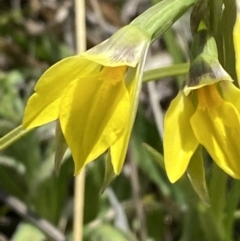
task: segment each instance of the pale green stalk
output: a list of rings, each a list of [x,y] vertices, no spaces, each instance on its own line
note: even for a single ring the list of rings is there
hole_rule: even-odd
[[[5,135],[4,137],[0,138],[0,150],[2,150],[6,148],[25,135],[32,130],[25,130],[21,127],[23,126],[21,125],[17,127]]]
[[[165,0],[159,3],[158,3],[150,8],[131,22],[131,24],[136,25],[140,27],[145,31],[152,37],[152,41],[154,41],[162,35],[169,27],[187,11],[195,2],[195,0]]]
[[[143,75],[143,82],[147,82],[164,78],[177,76],[181,75],[185,75],[188,73],[189,67],[189,63],[180,63],[182,64],[177,64],[160,68],[155,69],[151,70],[145,71]]]
[[[74,188],[75,192],[74,205],[74,222],[73,231],[74,241],[82,241],[83,239],[83,224],[84,208],[84,204],[85,182],[85,170],[83,169],[79,175],[75,177],[75,184]],[[76,37],[76,48],[77,54],[86,50],[86,33],[85,12],[85,0],[75,0],[75,15]]]

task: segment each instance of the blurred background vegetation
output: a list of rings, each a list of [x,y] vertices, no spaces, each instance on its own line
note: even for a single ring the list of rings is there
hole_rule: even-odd
[[[207,166],[207,178],[209,185],[209,195],[211,199],[211,208],[204,204],[194,191],[186,177],[184,177],[174,185],[169,182],[161,165],[161,156],[150,150],[149,144],[162,154],[162,121],[167,107],[176,94],[184,76],[146,83],[143,87],[139,108],[129,147],[128,153],[123,171],[101,195],[101,191],[104,175],[104,157],[88,165],[86,171],[84,221],[84,241],[191,241],[221,241],[240,240],[239,224],[239,182],[227,179],[222,172],[213,163]],[[14,241],[73,240],[73,204],[74,194],[73,162],[69,151],[65,156],[59,175],[54,173],[54,156],[55,144],[54,140],[55,124],[53,123],[33,131],[0,153],[0,241],[12,240]],[[74,0],[0,0],[0,137],[21,124],[25,105],[39,76],[50,66],[59,60],[73,54],[75,49]],[[101,42],[159,0],[88,0],[86,4],[87,44],[89,48]],[[149,52],[146,69],[152,69],[188,61],[191,38],[189,23],[190,13],[186,13],[162,38],[154,43]]]

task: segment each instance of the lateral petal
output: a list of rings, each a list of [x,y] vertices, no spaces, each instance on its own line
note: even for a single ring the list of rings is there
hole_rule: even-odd
[[[240,114],[240,89],[238,88],[232,83],[228,81],[222,81],[220,84],[222,91],[224,101],[225,100],[235,106],[235,107],[238,111]]]
[[[114,173],[117,175],[119,175],[122,169],[125,159],[131,133],[132,129],[135,119],[137,111],[139,100],[139,95],[141,91],[142,81],[143,70],[145,63],[149,44],[148,44],[144,47],[144,51],[142,54],[139,64],[136,68],[129,68],[125,81],[127,85],[127,89],[129,94],[130,104],[129,113],[125,116],[126,120],[126,126],[125,126],[123,134],[116,140],[110,148],[110,152]]]
[[[122,134],[113,144],[110,148],[110,152],[114,173],[117,175],[119,175],[122,169],[125,159],[131,133],[133,125],[135,120],[138,104],[139,99],[139,95],[141,90],[142,83],[140,78],[138,79],[135,78],[130,84],[128,88],[129,93],[130,97],[130,105],[129,112],[125,115],[126,121],[126,125]]]
[[[224,170],[228,174],[234,178],[240,178],[240,151],[239,147],[240,125],[240,118],[238,112],[232,104],[228,102],[223,101],[220,105],[212,108],[198,109],[192,117],[191,120],[191,125],[193,129],[195,135],[198,140],[206,149],[218,166]]]
[[[60,98],[66,88],[69,84],[82,76],[90,73],[95,71],[99,71],[100,66],[93,62],[91,62],[78,56],[74,56],[62,60],[57,63],[48,69],[41,77],[37,83],[35,87],[35,92],[29,99],[25,111],[23,121],[23,128],[28,129],[33,128],[47,123],[57,119],[59,114],[59,108]]]
[[[165,117],[164,124],[164,160],[166,171],[170,181],[173,183],[177,181],[183,174],[185,172],[191,158],[197,147],[199,143],[195,137],[190,124],[190,119],[194,112],[194,108],[189,98],[184,95],[182,91],[179,91],[177,97],[172,101],[168,110]]]

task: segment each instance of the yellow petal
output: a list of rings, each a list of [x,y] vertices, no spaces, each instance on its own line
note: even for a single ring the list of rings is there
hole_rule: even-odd
[[[239,114],[231,103],[223,101],[217,106],[211,106],[214,108],[208,108],[202,109],[198,108],[194,115],[192,116],[191,121],[191,125],[193,129],[195,135],[198,140],[206,149],[213,159],[217,164],[221,168],[227,173],[231,176],[235,178],[240,178],[240,150],[239,145],[240,127]]]
[[[236,70],[238,78],[238,83],[240,83],[240,6],[238,6],[237,11],[238,9],[237,14],[236,22],[235,24],[233,34],[234,44],[235,50],[236,66]],[[237,2],[238,4],[238,1]]]
[[[93,61],[102,65],[111,67],[122,66],[127,66],[136,67],[141,57],[148,45],[151,41],[149,37],[146,33],[136,26],[131,25],[127,25],[119,30],[107,40],[102,43],[83,53],[80,55],[87,59]]]
[[[141,82],[140,78],[133,80],[129,87],[128,88],[130,99],[130,104],[129,113],[127,113],[125,117],[126,119],[126,125],[122,134],[113,144],[110,148],[110,152],[113,168],[116,175],[119,175],[122,169],[125,159],[128,146],[131,133],[135,118],[138,104],[138,100],[139,94],[141,90]]]
[[[171,103],[169,108],[166,114],[164,122],[164,160],[167,174],[169,178],[172,183],[178,180],[183,174],[185,172],[190,160],[198,145],[198,142],[195,137],[192,130],[190,123],[190,119],[194,112],[194,109],[189,97],[185,97],[185,96],[181,90],[175,99]]]
[[[100,66],[93,62],[84,59],[79,56],[74,56],[65,59],[57,63],[48,69],[41,77],[37,83],[35,87],[35,92],[28,101],[25,111],[23,121],[23,128],[28,129],[33,128],[47,123],[57,119],[59,115],[59,106],[60,98],[68,85],[73,81],[90,72],[99,71]]]
[[[130,95],[130,106],[129,110],[130,110],[125,117],[127,122],[124,131],[120,137],[113,144],[110,148],[110,152],[114,173],[117,175],[119,175],[122,169],[125,159],[128,146],[131,133],[135,118],[138,102],[138,96],[141,89],[141,81],[137,82],[135,79],[129,87]]]
[[[75,174],[79,173],[82,167],[106,151],[116,140],[121,134],[126,123],[126,116],[129,112],[129,97],[123,80],[114,83],[107,81],[101,79],[100,73],[99,75],[91,78],[91,80],[85,81],[74,81],[68,88],[61,99],[60,116],[60,121],[63,133],[71,150],[75,164]],[[113,73],[118,72],[118,70],[114,70]]]
[[[129,131],[129,127],[125,127],[124,131],[120,137],[111,145],[110,149],[111,163],[112,161],[113,170],[116,175],[119,175],[122,169],[125,159],[130,137],[131,132]]]
[[[116,140],[110,148],[111,162],[112,160],[113,169],[116,175],[119,175],[122,169],[125,159],[127,150],[132,129],[135,119],[137,111],[139,99],[139,95],[141,91],[143,71],[144,65],[145,65],[146,57],[149,45],[145,48],[145,50],[142,54],[139,64],[136,68],[129,68],[129,70],[126,77],[127,88],[129,93],[130,104],[129,113],[125,116],[126,120],[126,126],[125,126],[123,134]]]
[[[228,101],[226,102],[231,102],[231,104],[233,104],[240,114],[240,89],[238,88],[232,83],[228,81],[222,81],[220,84],[224,100]]]

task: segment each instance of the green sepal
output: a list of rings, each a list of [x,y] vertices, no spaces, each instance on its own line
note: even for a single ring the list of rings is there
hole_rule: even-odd
[[[56,126],[55,132],[56,142],[56,149],[54,163],[55,161],[54,171],[55,169],[56,174],[59,174],[60,169],[62,160],[63,160],[63,157],[68,147],[66,141],[62,132],[62,130],[59,121],[57,121]]]
[[[210,206],[210,200],[208,192],[208,189],[206,184],[204,167],[203,165],[202,148],[200,145],[196,150],[191,159],[187,169],[187,175],[189,179],[192,186],[200,198],[206,205]]]
[[[232,79],[229,74],[225,71],[219,62],[217,58],[214,57],[209,55],[201,54],[194,60],[190,66],[189,72],[187,77],[186,84],[189,88],[190,87],[196,86],[205,82],[209,82],[209,84],[213,82],[218,82],[222,80],[225,80],[232,81]]]
[[[105,172],[104,179],[101,189],[101,193],[103,193],[113,180],[116,176],[114,172],[111,158],[110,151],[108,151],[107,157],[105,159]]]
[[[218,57],[218,52],[216,42],[214,38],[208,33],[206,29],[202,29],[195,34],[191,50],[190,65],[189,73],[185,84],[189,87],[193,87],[198,85],[204,83],[204,85],[210,84],[213,82],[218,82],[224,80],[233,81],[231,77],[224,69],[220,63]]]

